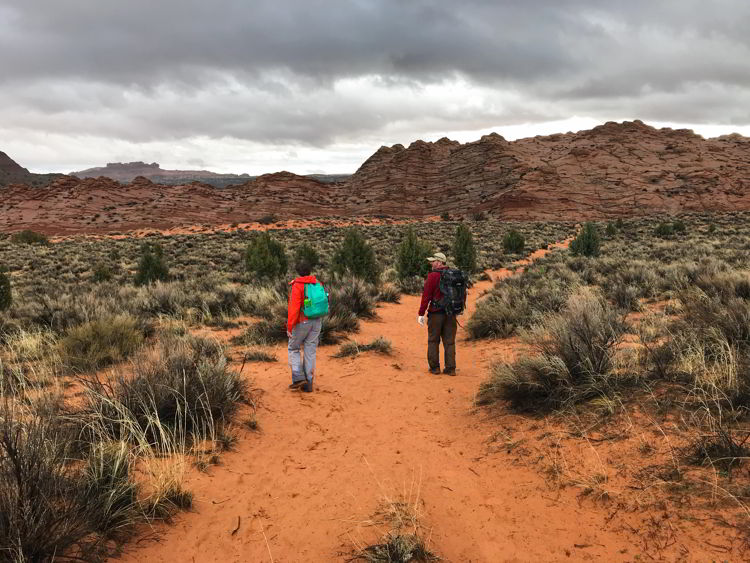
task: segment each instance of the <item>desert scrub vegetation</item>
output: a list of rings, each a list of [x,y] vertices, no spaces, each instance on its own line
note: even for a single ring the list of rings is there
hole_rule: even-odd
[[[267,232],[262,232],[255,235],[248,245],[246,253],[246,263],[248,271],[252,273],[259,278],[266,278],[273,279],[286,275],[288,267],[288,261],[285,249],[283,244],[276,240]]]
[[[247,401],[249,397],[247,381],[229,368],[222,346],[216,341],[189,335],[179,336],[171,335],[161,338],[155,346],[145,349],[133,359],[130,365],[132,373],[118,375],[112,379],[91,378],[85,382],[86,389],[84,405],[78,414],[79,419],[87,422],[87,429],[93,423],[98,435],[104,435],[112,439],[138,443],[143,438],[150,444],[162,444],[166,436],[179,436],[181,440],[202,440],[208,437],[214,438],[218,430],[229,421],[240,403]]]
[[[372,351],[385,355],[390,355],[392,352],[392,345],[390,341],[383,337],[377,337],[374,340],[367,344],[360,344],[353,340],[348,341],[342,345],[337,353],[333,356],[339,358],[358,356],[361,353]]]
[[[10,308],[12,301],[12,291],[10,277],[4,268],[0,268],[0,311],[4,311]]]
[[[502,281],[481,301],[472,320],[487,335],[521,334],[524,347],[514,363],[496,362],[477,396],[477,403],[490,405],[498,402],[525,413],[544,415],[549,437],[541,439],[544,470],[556,482],[581,488],[581,495],[602,498],[618,497],[617,502],[639,511],[659,507],[677,514],[703,505],[712,514],[721,514],[723,525],[736,532],[739,541],[746,541],[750,496],[739,475],[746,476],[750,429],[750,385],[747,375],[750,364],[750,273],[747,260],[749,224],[746,212],[714,215],[686,214],[667,223],[682,225],[665,239],[654,235],[661,219],[621,219],[601,238],[598,256],[553,251],[516,278],[525,282],[529,293],[539,282],[533,271],[543,268],[554,280],[571,279],[559,294],[567,295],[564,306],[536,312],[531,326],[515,320],[530,310],[521,292],[512,294],[513,280]],[[595,294],[597,306],[571,310],[571,300]],[[586,442],[597,458],[584,471],[580,467]]]
[[[169,276],[169,271],[165,261],[161,245],[148,243],[142,246],[141,255],[135,277],[135,285],[146,285],[158,281],[166,281]],[[102,276],[100,266],[94,272],[94,281],[103,281],[102,278],[107,276]]]
[[[135,318],[125,315],[93,320],[69,329],[60,340],[60,350],[61,360],[67,369],[75,373],[83,373],[97,370],[125,360],[141,346],[144,336]]]
[[[614,350],[626,329],[621,318],[602,296],[586,287],[570,296],[560,313],[547,315],[543,320],[524,333],[524,339],[535,353],[523,356],[513,364],[501,363],[493,364],[491,378],[481,386],[477,398],[478,404],[487,404],[499,399],[507,400],[515,409],[540,411],[557,409],[597,397],[606,397],[622,383],[614,369]]]
[[[469,275],[475,272],[477,268],[477,262],[476,251],[474,243],[474,239],[471,231],[466,225],[462,224],[457,227],[454,242],[453,251],[456,267]]]

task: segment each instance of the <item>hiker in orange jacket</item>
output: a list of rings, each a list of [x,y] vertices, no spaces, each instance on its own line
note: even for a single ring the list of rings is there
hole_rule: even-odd
[[[288,349],[288,359],[292,374],[292,383],[288,388],[293,389],[301,388],[304,392],[312,392],[315,372],[316,352],[322,326],[322,318],[308,319],[303,313],[303,307],[305,296],[305,284],[317,284],[316,276],[312,275],[310,266],[307,262],[301,261],[296,266],[298,277],[290,283],[291,287],[288,303],[287,334],[289,338]],[[304,362],[301,355],[302,349],[304,353]]]

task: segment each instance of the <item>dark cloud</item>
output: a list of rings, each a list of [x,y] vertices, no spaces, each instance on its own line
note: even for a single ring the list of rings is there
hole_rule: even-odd
[[[750,61],[750,3],[745,0],[663,0],[567,0],[503,0],[354,0],[346,2],[327,0],[175,0],[115,2],[88,0],[6,0],[0,7],[0,122],[8,131],[63,133],[138,143],[202,137],[218,139],[229,138],[280,145],[330,146],[404,134],[403,143],[429,132],[460,130],[566,118],[574,115],[605,119],[632,117],[700,123],[749,123]]]

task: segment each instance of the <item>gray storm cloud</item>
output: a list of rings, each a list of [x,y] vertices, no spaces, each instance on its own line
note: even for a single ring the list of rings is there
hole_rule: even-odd
[[[537,0],[533,2],[474,0],[460,2],[429,0],[282,1],[253,0],[100,2],[95,0],[37,0],[0,2],[0,133],[15,136],[44,132],[140,142],[173,141],[194,137],[238,139],[258,143],[322,147],[378,138],[379,132],[403,133],[406,142],[426,131],[479,129],[499,125],[562,119],[575,115],[604,119],[631,117],[675,122],[750,124],[750,3],[745,0],[677,1]]]

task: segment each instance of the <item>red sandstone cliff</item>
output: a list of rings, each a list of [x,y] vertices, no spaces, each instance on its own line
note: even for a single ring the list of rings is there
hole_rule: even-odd
[[[624,215],[750,209],[750,139],[737,135],[707,140],[686,130],[655,129],[637,121],[605,124],[588,131],[531,138],[508,142],[495,133],[465,145],[445,138],[433,143],[417,141],[408,146],[382,147],[344,182],[327,183],[285,172],[264,175],[242,184],[219,190],[198,182],[179,186],[157,185],[142,177],[125,186],[107,178],[83,179],[65,177],[42,189],[16,185],[4,189],[0,209],[0,223],[5,231],[29,227],[56,233],[121,231],[144,227],[162,228],[193,223],[213,224],[255,220],[271,212],[283,218],[388,214],[395,216],[420,217],[443,213],[463,214],[481,211],[510,219],[575,219],[615,217]]]

